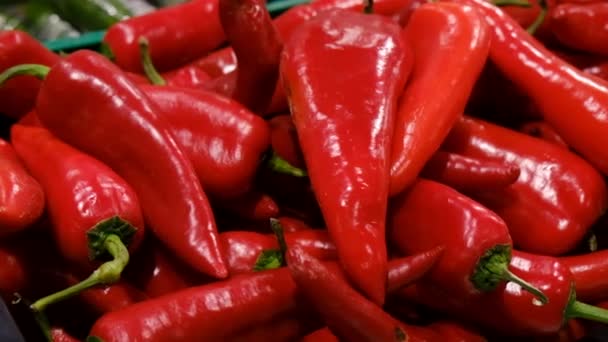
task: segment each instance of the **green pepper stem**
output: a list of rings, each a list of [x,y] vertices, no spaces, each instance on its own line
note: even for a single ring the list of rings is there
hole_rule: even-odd
[[[569,305],[566,312],[567,318],[580,318],[603,323],[608,323],[608,310],[594,306],[575,300],[569,303]]]
[[[113,260],[104,263],[98,268],[86,279],[74,285],[45,297],[38,300],[29,307],[35,312],[42,312],[50,305],[64,300],[81,293],[81,292],[97,285],[110,284],[117,282],[120,278],[122,272],[129,262],[129,253],[127,248],[118,236],[113,234],[107,236],[103,244],[108,253],[113,257]]]
[[[277,238],[278,243],[280,251],[283,257],[284,257],[287,251],[287,244],[285,239],[283,227],[278,219],[271,218],[270,221],[270,225],[273,232]],[[282,259],[285,260],[285,258]]]
[[[528,8],[533,6],[526,0],[493,0],[492,3],[496,6],[502,7],[503,6],[515,6]]]
[[[366,14],[373,14],[374,0],[364,0],[364,5],[363,12]]]
[[[522,288],[530,293],[536,297],[543,305],[548,303],[549,301],[546,295],[541,291],[527,282],[521,278],[514,274],[505,267],[503,273],[502,279],[506,281],[515,283],[522,287]]]
[[[274,171],[279,173],[286,174],[297,177],[307,177],[307,172],[290,164],[290,163],[280,157],[273,151],[272,151],[266,161],[266,166],[270,169]]]
[[[541,9],[536,19],[535,20],[526,30],[530,35],[534,35],[535,33],[542,24],[546,16],[548,9],[547,10],[547,5],[545,0],[539,0],[538,3]]]
[[[27,75],[35,77],[42,80],[46,77],[50,69],[48,66],[37,64],[22,64],[11,67],[0,74],[0,85],[4,84],[5,82],[14,77],[23,75]]]
[[[152,84],[162,86],[166,85],[166,81],[164,79],[156,69],[153,63],[150,55],[149,44],[148,40],[144,37],[141,37],[138,42],[139,45],[141,62],[146,76]]]

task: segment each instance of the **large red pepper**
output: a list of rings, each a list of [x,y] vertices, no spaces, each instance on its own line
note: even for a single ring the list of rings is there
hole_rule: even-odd
[[[196,269],[215,277],[222,278],[228,274],[219,243],[213,214],[191,164],[172,136],[170,125],[159,115],[160,111],[150,99],[130,81],[122,71],[103,56],[92,51],[82,50],[69,55],[51,69],[38,66],[22,66],[6,72],[1,78],[17,73],[27,71],[45,79],[41,87],[36,106],[37,115],[42,123],[61,139],[106,163],[131,185],[139,198],[147,225],[177,255]]]
[[[530,294],[515,284],[503,284],[495,291],[474,297],[456,297],[452,296],[430,282],[420,282],[401,291],[399,295],[409,300],[458,317],[508,336],[537,335],[557,333],[569,319],[576,317],[608,323],[608,311],[577,301],[573,278],[568,268],[557,259],[553,257],[535,255],[522,252],[514,251],[510,266],[513,272],[523,278],[529,279],[532,284],[543,290],[549,300],[546,304],[542,305]]]
[[[283,81],[308,170],[309,176],[329,231],[336,245],[341,263],[349,277],[369,298],[378,303],[384,302],[387,257],[384,229],[388,192],[389,155],[397,99],[409,74],[412,62],[409,47],[401,34],[399,26],[380,16],[355,13],[347,11],[334,11],[324,13],[302,25],[285,45],[281,64]],[[354,37],[350,32],[361,32]]]
[[[550,13],[551,23],[551,32],[562,44],[570,48],[603,55],[608,55],[608,27],[605,26],[608,19],[608,3],[600,1],[585,4],[569,3],[561,4],[553,9]]]
[[[420,6],[412,15],[405,29],[405,33],[412,45],[414,54],[425,58],[417,58],[412,71],[411,79],[402,95],[396,121],[392,147],[390,193],[394,195],[402,191],[412,184],[426,163],[438,148],[457,119],[461,116],[468,98],[487,58],[490,41],[489,29],[479,14],[472,8],[441,3],[431,3]],[[429,96],[429,89],[442,96]],[[441,76],[436,75],[438,69],[442,70]]]
[[[7,142],[0,138],[0,165],[2,165],[2,172],[0,175],[0,237],[28,228],[42,216],[45,206],[45,195],[39,183],[28,172],[23,164],[18,158],[12,146]]]
[[[559,261],[569,268],[576,287],[577,297],[584,301],[594,302],[600,300],[604,300],[608,299],[608,250],[604,250],[581,255],[560,257]]]
[[[268,108],[279,77],[279,65],[282,46],[278,33],[274,26],[264,0],[219,0],[219,11],[220,21],[237,59],[238,69],[236,85],[231,97],[251,110],[255,113],[264,114]]]
[[[570,251],[582,240],[591,226],[602,214],[608,206],[608,191],[602,175],[584,160],[566,149],[506,128],[471,118],[463,118],[456,125],[444,143],[443,148],[450,151],[476,158],[483,158],[520,167],[521,173],[517,182],[509,187],[485,191],[481,189],[470,195],[484,205],[498,213],[507,224],[515,245],[521,249],[542,254],[558,255]]]
[[[150,43],[151,55],[155,66],[164,71],[180,66],[202,56],[218,47],[225,39],[219,17],[218,0],[193,0],[178,5],[167,7],[142,15],[133,17],[119,22],[113,25],[106,31],[103,42],[109,50],[114,61],[124,70],[135,72],[142,72],[138,42],[141,37],[145,37]]]
[[[350,286],[345,278],[339,276],[317,259],[309,255],[302,249],[298,247],[291,247],[287,253],[287,262],[292,275],[299,289],[312,304],[328,326],[339,339],[347,342],[382,341],[423,341],[427,342],[440,340],[439,336],[429,329],[410,326],[400,322],[385,312],[378,306],[368,300]]]
[[[608,121],[606,117],[608,110],[608,82],[591,77],[561,60],[530,35],[500,9],[483,0],[449,0],[465,4],[474,5],[490,25],[492,33],[492,43],[490,49],[490,58],[504,74],[522,89],[536,103],[543,117],[564,139],[566,143],[601,170],[604,174],[608,174],[608,134]]]
[[[431,181],[420,179],[409,190],[398,197],[391,204],[391,209],[389,213],[390,241],[397,246],[400,251],[407,254],[419,253],[438,246],[443,246],[444,250],[440,259],[430,272],[429,278],[443,290],[456,297],[470,297],[486,292],[493,292],[503,282],[515,282],[534,294],[542,301],[546,299],[540,291],[514,275],[509,269],[512,245],[506,224],[493,212],[447,186]]]
[[[25,32],[14,30],[0,31],[0,72],[16,65],[28,63],[36,63],[51,66],[60,60],[60,57],[44,47],[39,41]],[[5,83],[0,89],[0,102],[2,105],[0,112],[13,118],[18,118],[24,115],[34,107],[35,100],[40,86],[40,80],[30,76],[19,76]]]

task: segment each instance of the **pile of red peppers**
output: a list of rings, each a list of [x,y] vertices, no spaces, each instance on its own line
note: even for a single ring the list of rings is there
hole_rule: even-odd
[[[28,341],[159,341],[318,341],[373,342],[584,341],[608,326],[608,3],[597,0],[313,0],[271,18],[263,0],[194,0],[121,21],[108,29],[100,49],[55,54],[25,32],[0,31],[0,293]]]

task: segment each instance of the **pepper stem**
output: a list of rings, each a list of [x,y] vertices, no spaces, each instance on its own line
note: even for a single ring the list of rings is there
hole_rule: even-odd
[[[307,177],[307,172],[290,164],[290,163],[280,157],[273,151],[271,151],[266,161],[266,166],[270,169],[274,171],[279,173],[286,174],[297,177]]]
[[[149,48],[149,44],[148,40],[144,37],[140,37],[138,44],[139,45],[141,62],[146,76],[152,84],[162,86],[166,85],[166,81],[164,79],[156,69],[152,61],[150,54]]]
[[[496,6],[500,7],[507,6],[512,6],[523,7],[528,8],[533,6],[526,0],[493,0],[492,3]]]
[[[50,305],[64,300],[81,293],[81,292],[97,285],[110,284],[117,282],[120,278],[122,272],[129,262],[129,253],[127,248],[118,235],[107,235],[103,243],[104,248],[114,259],[104,263],[98,268],[86,279],[77,284],[40,299],[33,303],[30,307],[34,312],[42,312]]]
[[[284,234],[283,228],[279,220],[271,217],[270,221],[270,225],[273,232],[277,238],[278,243],[280,252],[283,256],[284,257],[287,251],[287,245]]]
[[[546,16],[548,8],[545,0],[539,0],[538,3],[541,9],[536,19],[535,20],[526,30],[530,35],[534,35],[537,30],[542,24]]]
[[[5,82],[14,77],[23,75],[27,75],[35,77],[42,80],[45,78],[50,70],[50,67],[44,65],[36,64],[22,64],[11,67],[0,74],[0,85],[4,84]]]
[[[608,310],[598,307],[594,306],[575,300],[569,303],[569,305],[566,312],[567,318],[580,318],[593,321],[604,323],[608,323]]]
[[[508,267],[511,257],[511,247],[508,245],[496,245],[485,253],[480,259],[473,274],[470,279],[473,284],[478,290],[486,292],[494,290],[501,281],[514,282],[533,295],[543,304],[548,303],[548,299],[544,293],[527,282],[509,271]]]

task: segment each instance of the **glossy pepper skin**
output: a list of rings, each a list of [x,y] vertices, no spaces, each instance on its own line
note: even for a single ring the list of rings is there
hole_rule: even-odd
[[[171,127],[159,114],[161,110],[122,73],[120,69],[101,55],[91,51],[81,50],[70,55],[59,63],[48,73],[39,94],[36,108],[38,116],[42,123],[61,139],[104,162],[125,179],[133,188],[138,196],[147,225],[161,241],[183,260],[201,272],[220,278],[228,276],[220,247],[214,218],[206,196],[201,187],[193,167],[172,136]],[[66,98],[66,92],[72,95]]]
[[[392,201],[388,217],[390,241],[403,253],[408,254],[419,253],[438,246],[444,246],[442,257],[430,271],[429,278],[442,289],[456,297],[465,296],[472,296],[495,289],[502,279],[496,273],[503,271],[493,270],[495,263],[500,263],[504,271],[508,266],[512,244],[506,224],[495,214],[471,199],[444,185],[429,180],[419,179],[410,189]]]
[[[138,43],[139,37],[146,37],[150,44],[151,56],[155,66],[161,71],[166,71],[182,65],[202,56],[216,48],[226,40],[220,22],[218,0],[193,0],[178,5],[167,7],[142,15],[133,17],[119,22],[107,29],[103,42],[110,50],[116,64],[125,70],[133,72],[142,72]]]
[[[552,334],[559,332],[568,319],[578,317],[581,310],[575,307],[585,306],[586,311],[589,307],[575,300],[574,284],[571,274],[567,267],[554,257],[536,255],[517,251],[513,251],[513,256],[510,267],[518,276],[526,278],[534,285],[542,289],[549,299],[548,303],[544,305],[539,305],[530,294],[513,284],[501,284],[498,290],[475,298],[450,296],[445,292],[429,282],[419,283],[403,290],[398,294],[411,301],[425,305],[437,310],[464,318],[480,326],[493,329],[498,332],[507,336],[518,336]],[[606,312],[601,312],[601,316],[606,316]]]
[[[289,113],[284,115],[278,115],[270,119],[268,123],[270,127],[271,141],[271,145],[274,152],[294,166],[300,168],[304,168],[306,167],[300,146],[298,140],[297,130]]]
[[[0,31],[0,72],[5,70],[13,66],[26,63],[36,63],[51,66],[60,60],[60,57],[44,47],[39,41],[25,32],[16,30]],[[33,108],[40,85],[40,80],[30,76],[19,76],[7,82],[0,89],[0,101],[2,104],[1,113],[16,119],[24,115]]]
[[[0,139],[0,165],[2,165],[2,173],[0,173],[0,237],[2,237],[28,228],[42,216],[45,206],[45,195],[41,186],[37,180],[33,178],[19,159],[13,148],[7,141]]]
[[[170,126],[172,135],[192,164],[205,192],[213,197],[232,198],[245,194],[251,187],[255,174],[264,154],[270,145],[270,130],[266,122],[235,101],[217,94],[201,90],[186,89],[167,86],[150,86],[140,86],[144,94],[155,104],[163,118]]]
[[[166,82],[167,85],[175,87],[190,88],[201,88],[203,84],[204,84],[211,80],[211,78],[203,69],[196,65],[187,65],[187,66],[169,71],[162,74],[162,76]]]
[[[17,124],[12,127],[11,136],[16,152],[35,178],[40,182],[47,199],[47,210],[52,223],[53,235],[61,253],[68,261],[78,266],[81,270],[90,271],[98,265],[90,260],[90,253],[87,232],[98,223],[113,216],[118,216],[132,224],[137,230],[129,247],[130,251],[136,250],[144,235],[144,222],[138,199],[132,188],[108,166],[62,142],[43,127],[24,126]]]
[[[551,31],[560,43],[570,48],[603,55],[608,55],[608,29],[605,24],[608,20],[608,3],[600,1],[586,4],[569,3],[561,4],[553,9],[550,13],[551,23]]]
[[[605,114],[608,110],[608,82],[591,77],[561,60],[530,35],[500,9],[482,0],[449,0],[455,2],[472,5],[479,10],[491,28],[492,42],[490,49],[490,58],[499,69],[531,98],[537,105],[544,119],[562,136],[566,143],[592,163],[604,173],[608,174],[608,151],[605,147],[608,143],[608,120],[605,120]],[[574,117],[571,113],[578,113]]]
[[[411,43],[414,56],[426,56],[416,59],[408,85],[402,94],[396,119],[392,146],[390,191],[391,195],[396,195],[412,184],[426,163],[439,147],[453,125],[462,114],[467,100],[487,58],[490,42],[489,29],[481,16],[472,7],[441,3],[429,3],[421,6],[413,13],[405,29],[405,35]],[[442,96],[428,96],[429,89]],[[439,69],[443,70],[440,78],[436,73]]]
[[[506,164],[480,158],[474,158],[458,154],[441,151],[437,151],[426,163],[421,172],[422,177],[447,185],[462,192],[484,189],[501,188],[506,187],[516,182],[520,174],[519,166]]]
[[[80,340],[72,336],[66,331],[64,329],[57,327],[55,327],[51,329],[52,342],[79,342]]]
[[[521,173],[516,183],[509,187],[486,191],[482,189],[471,194],[471,196],[501,216],[507,224],[514,243],[520,249],[547,255],[557,255],[570,251],[582,240],[593,223],[602,215],[608,204],[608,191],[602,176],[587,162],[571,152],[553,144],[483,121],[467,117],[460,120],[450,133],[444,144],[444,149],[467,156],[486,159],[520,167]]]
[[[608,250],[603,250],[585,254],[572,256],[559,257],[560,262],[569,268],[574,281],[577,297],[583,301],[592,302],[608,299],[607,293],[608,289]]]
[[[220,20],[228,41],[233,49],[237,59],[238,69],[236,84],[232,97],[255,113],[265,113],[271,101],[279,76],[279,67],[282,44],[278,33],[266,8],[266,2],[262,0],[218,0]]]
[[[281,63],[283,83],[290,103],[292,114],[308,170],[308,174],[331,236],[336,245],[341,264],[357,287],[376,303],[382,303],[384,299],[386,272],[385,219],[388,196],[388,162],[397,98],[405,83],[412,64],[409,47],[401,35],[399,26],[382,17],[342,11],[335,11],[322,14],[302,25],[285,45]],[[354,39],[348,34],[354,30],[363,32]],[[357,66],[358,73],[352,73],[352,66]]]
[[[297,286],[303,293],[306,299],[310,300],[313,306],[340,340],[349,342],[382,341],[440,341],[439,336],[432,331],[424,328],[409,326],[400,322],[385,312],[381,308],[364,297],[350,286],[346,279],[338,276],[317,259],[309,255],[300,248],[294,247],[287,250],[286,258],[289,269]]]
[[[532,136],[554,144],[557,146],[567,149],[569,149],[568,145],[564,141],[562,137],[548,124],[542,121],[536,121],[527,123],[521,127],[520,131],[527,134]]]

